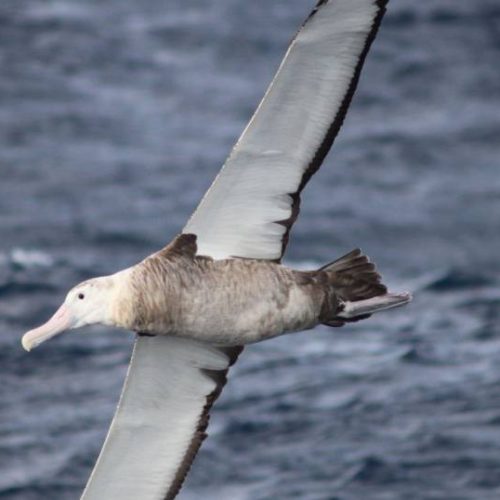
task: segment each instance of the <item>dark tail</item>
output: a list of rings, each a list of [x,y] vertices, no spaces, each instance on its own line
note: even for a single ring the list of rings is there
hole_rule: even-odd
[[[321,313],[321,321],[330,326],[341,326],[346,322],[356,321],[367,318],[373,313],[406,304],[411,300],[411,295],[407,293],[396,294],[389,293],[374,265],[359,249],[355,249],[337,260],[319,269],[317,273],[324,273],[328,289]]]

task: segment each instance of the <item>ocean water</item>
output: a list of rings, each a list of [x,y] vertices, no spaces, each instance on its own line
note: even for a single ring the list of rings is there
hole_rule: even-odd
[[[293,232],[286,259],[288,265],[312,269],[359,245],[377,264],[391,288],[412,290],[416,300],[409,306],[342,329],[322,329],[286,336],[247,348],[232,371],[228,385],[214,409],[209,432],[179,499],[435,500],[491,500],[500,498],[500,10],[499,0],[393,0],[369,56],[349,115],[329,157],[304,193],[302,214]],[[132,334],[99,328],[70,332],[27,354],[21,350],[21,333],[49,317],[76,281],[129,266],[166,243],[179,231],[218,170],[266,88],[294,32],[311,9],[314,1],[104,0],[2,0],[0,12],[0,500],[77,499],[93,466],[117,402],[133,341]]]

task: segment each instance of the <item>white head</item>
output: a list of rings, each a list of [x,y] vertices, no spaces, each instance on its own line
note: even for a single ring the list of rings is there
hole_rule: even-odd
[[[67,330],[91,324],[112,324],[109,306],[113,296],[114,284],[112,277],[99,277],[81,283],[69,291],[64,302],[51,318],[44,324],[26,333],[22,339],[22,345],[28,351],[50,338]]]

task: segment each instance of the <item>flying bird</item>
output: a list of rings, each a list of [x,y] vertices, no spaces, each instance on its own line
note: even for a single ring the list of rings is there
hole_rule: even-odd
[[[293,270],[280,264],[300,207],[300,193],[321,164],[341,126],[357,84],[364,61],[382,19],[387,0],[320,0],[296,35],[264,97],[221,170],[181,233],[167,246],[130,268],[80,283],[68,292],[63,304],[45,324],[26,333],[21,341],[27,351],[61,332],[91,324],[112,325],[138,333],[119,405],[98,459],[81,498],[86,499],[155,500],[174,499],[206,434],[210,407],[225,385],[227,372],[247,344],[322,324],[335,327],[370,317],[374,313],[408,303],[411,297],[409,293],[389,293],[374,265],[358,248],[319,269],[307,271]]]

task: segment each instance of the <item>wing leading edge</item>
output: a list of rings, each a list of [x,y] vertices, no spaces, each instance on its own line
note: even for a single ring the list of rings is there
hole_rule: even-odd
[[[386,0],[320,0],[292,42],[272,82],[254,115],[235,146],[219,174],[182,232],[196,234],[200,254],[218,258],[241,257],[280,260],[288,240],[288,233],[298,214],[301,191],[309,179],[320,166],[341,126],[357,84],[363,63],[385,11]]]

